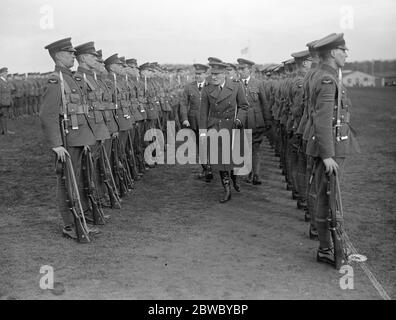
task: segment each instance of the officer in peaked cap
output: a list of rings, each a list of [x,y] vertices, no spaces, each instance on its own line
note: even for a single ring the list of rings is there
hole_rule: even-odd
[[[237,70],[237,65],[233,63],[228,63],[227,72],[228,70],[228,76],[231,80],[236,81],[238,81],[238,77],[239,77]]]
[[[94,182],[98,194],[100,198],[96,200],[104,205],[109,206],[110,198],[108,194],[112,190],[107,188],[103,181],[100,177],[106,173],[101,171],[101,165],[105,160],[104,150],[105,146],[105,140],[110,141],[110,132],[105,119],[105,109],[107,105],[103,102],[104,92],[97,80],[97,71],[100,58],[95,48],[93,40],[75,47],[77,60],[79,65],[74,76],[80,86],[82,91],[86,93],[86,102],[89,107],[88,112],[90,125],[93,129],[96,140],[96,144],[91,147],[92,156],[94,164],[94,171],[91,178]],[[104,218],[110,217],[102,215],[98,221],[90,212],[87,216],[87,221],[97,224],[105,224]]]
[[[84,191],[84,186],[82,166],[81,160],[85,147],[95,145],[96,139],[93,130],[88,119],[88,111],[84,106],[86,97],[74,77],[70,68],[74,65],[75,53],[76,52],[71,43],[71,38],[66,38],[50,44],[45,47],[48,51],[55,63],[55,70],[49,77],[47,81],[47,89],[44,95],[40,112],[40,117],[43,131],[50,147],[56,155],[56,159],[59,166],[57,173],[58,182],[57,195],[59,207],[64,222],[63,235],[81,242],[86,242],[87,240],[84,236],[76,231],[76,221],[67,204],[67,191],[63,177],[64,168],[60,165],[65,161],[67,155],[69,155],[73,165],[80,193],[81,202],[84,211],[88,211],[88,200]],[[59,123],[64,116],[69,120],[65,123]],[[67,130],[62,131],[63,124]],[[61,91],[64,86],[64,92]]]
[[[200,129],[213,129],[217,131],[224,129],[228,131],[230,139],[229,145],[223,145],[223,142],[219,143],[217,154],[217,159],[210,154],[210,163],[218,168],[221,180],[224,187],[224,192],[223,196],[220,200],[221,204],[231,199],[231,180],[237,192],[239,190],[233,170],[235,165],[232,160],[224,162],[223,156],[223,152],[232,151],[234,144],[238,144],[242,141],[237,140],[233,141],[232,128],[241,128],[245,122],[245,117],[248,105],[244,91],[240,82],[235,82],[227,78],[226,75],[228,64],[219,62],[210,63],[212,80],[210,84],[204,87],[202,94],[200,118]],[[203,132],[201,137],[206,138]],[[243,134],[241,136],[243,140]]]
[[[126,62],[129,66],[136,68],[138,68],[137,60],[134,58],[129,58],[131,59],[127,59]]]
[[[207,59],[209,64],[214,63],[220,63],[224,62],[220,59],[215,57],[208,57],[208,59]],[[208,83],[212,83],[211,82],[212,77],[209,74],[207,78],[206,77],[206,82]]]
[[[306,149],[308,137],[310,131],[312,110],[310,98],[310,91],[314,82],[314,78],[318,70],[320,63],[320,57],[314,46],[319,40],[313,40],[306,44],[312,58],[311,68],[306,74],[303,81],[304,96],[303,101],[303,114],[297,129],[296,134],[302,136],[301,146],[299,150],[298,181],[302,194],[306,194],[306,203],[305,220],[310,220],[309,235],[310,239],[317,240],[318,236],[316,229],[315,214],[315,202],[316,198],[315,185],[311,179],[314,162],[314,158],[306,154]],[[323,38],[331,37],[336,34],[334,33]],[[307,183],[302,182],[307,180]],[[304,187],[306,190],[304,193]]]
[[[10,114],[10,109],[12,106],[13,101],[12,98],[12,91],[13,87],[10,81],[7,80],[8,68],[4,67],[0,69],[0,134],[4,135],[9,134],[14,134],[14,132],[8,130],[8,118]]]
[[[207,59],[209,64],[214,63],[220,63],[224,62],[220,59],[215,57],[208,57],[208,59]]]
[[[204,88],[207,84],[206,79],[209,66],[202,64],[194,64],[195,77],[194,81],[186,84],[184,88],[182,98],[180,101],[180,113],[182,125],[186,127],[190,128],[194,131],[196,138],[197,147],[199,147],[199,128],[200,108],[202,96],[202,92]],[[213,176],[210,165],[202,164],[202,172],[198,176],[199,179],[205,179],[206,182],[210,182],[213,178]]]
[[[334,176],[340,177],[345,158],[350,154],[359,150],[353,131],[350,126],[350,102],[346,94],[346,90],[343,86],[339,76],[347,58],[347,49],[343,33],[339,33],[320,40],[314,45],[314,49],[318,51],[323,62],[317,72],[311,92],[312,111],[313,115],[311,119],[312,123],[307,145],[306,154],[315,158],[314,173],[316,196],[316,222],[320,245],[317,254],[317,261],[328,263],[336,267],[340,266],[334,254],[334,247],[329,228],[329,204],[335,195],[327,195],[328,185],[335,183]],[[337,102],[340,94],[341,105]],[[336,127],[339,119],[340,125]],[[340,118],[336,119],[339,113]]]
[[[248,129],[252,129],[252,170],[249,175],[248,182],[258,185],[262,183],[259,177],[260,169],[260,158],[259,156],[260,146],[263,140],[265,133],[269,130],[271,126],[270,122],[271,118],[269,108],[265,100],[265,92],[260,80],[253,77],[253,70],[254,62],[243,58],[237,59],[238,65],[238,70],[247,100],[249,103],[249,108],[247,114],[247,121],[244,126]]]
[[[100,49],[96,51],[97,55],[98,61],[102,63],[104,62],[103,58],[103,54],[101,49]]]
[[[291,54],[294,59],[296,68],[295,73],[292,77],[288,90],[289,94],[289,102],[290,106],[289,110],[289,114],[286,126],[287,135],[287,166],[288,178],[290,182],[294,198],[297,200],[297,208],[304,210],[306,221],[308,221],[306,199],[305,175],[300,173],[300,182],[298,176],[299,152],[301,145],[302,135],[297,132],[298,126],[303,114],[304,84],[304,78],[311,65],[311,56],[308,50],[296,52]]]

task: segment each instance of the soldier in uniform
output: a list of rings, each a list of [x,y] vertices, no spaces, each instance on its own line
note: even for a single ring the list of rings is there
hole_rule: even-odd
[[[80,86],[82,92],[84,92],[85,102],[89,106],[88,113],[88,119],[94,133],[96,140],[96,144],[91,147],[92,156],[94,161],[95,169],[94,177],[95,184],[99,192],[101,204],[108,206],[109,204],[109,199],[104,181],[101,177],[100,162],[104,160],[101,158],[101,149],[105,142],[105,141],[110,139],[110,132],[106,124],[104,113],[106,109],[106,104],[103,103],[103,91],[98,82],[97,81],[96,72],[99,58],[93,42],[88,42],[75,47],[76,51],[76,57],[79,64],[77,71],[74,76]],[[94,219],[91,217],[87,217],[88,221]]]
[[[315,204],[316,198],[315,185],[313,182],[313,170],[314,158],[306,155],[306,147],[311,123],[310,119],[312,107],[311,108],[310,89],[312,87],[316,73],[321,62],[318,53],[314,48],[314,45],[320,40],[315,40],[307,43],[308,50],[312,58],[311,66],[304,77],[303,82],[303,100],[302,98],[303,111],[302,116],[297,128],[296,133],[297,135],[301,135],[301,142],[298,154],[298,158],[297,181],[300,192],[300,196],[305,213],[305,221],[310,221],[309,236],[311,240],[318,240],[318,235],[316,230],[315,215]],[[322,38],[324,40],[325,38],[334,36],[334,33]],[[305,207],[304,198],[305,197],[306,206]]]
[[[200,108],[202,97],[203,88],[209,84],[206,81],[207,73],[209,66],[202,64],[194,64],[195,76],[195,81],[192,82],[185,85],[183,93],[183,97],[180,102],[180,112],[182,124],[185,127],[191,128],[195,134],[197,146],[199,149],[199,130]],[[199,179],[205,179],[206,182],[210,182],[213,178],[211,166],[206,164],[202,164],[203,171],[198,176]]]
[[[292,56],[295,60],[296,70],[294,78],[290,88],[290,97],[291,105],[290,107],[288,127],[289,133],[289,154],[288,152],[289,160],[290,180],[297,199],[297,207],[306,211],[307,210],[306,199],[306,188],[299,188],[302,186],[298,182],[298,163],[299,159],[298,155],[298,151],[301,145],[301,134],[297,133],[298,124],[300,123],[303,111],[303,98],[304,92],[303,83],[304,77],[311,65],[311,56],[308,50],[297,52],[292,54]]]
[[[254,185],[259,185],[262,183],[259,177],[260,165],[260,146],[267,130],[270,126],[270,122],[271,118],[269,109],[265,99],[265,93],[261,81],[252,76],[253,70],[254,62],[239,57],[238,62],[238,70],[239,74],[249,106],[246,119],[246,123],[244,123],[244,127],[248,129],[252,129],[252,170],[249,175],[248,182]]]
[[[220,200],[221,204],[231,199],[231,189],[230,178],[234,165],[231,160],[230,162],[223,161],[223,153],[228,149],[232,155],[232,129],[235,127],[241,129],[245,120],[246,112],[248,107],[248,103],[241,83],[232,81],[226,77],[226,69],[228,65],[224,63],[213,62],[210,64],[212,77],[211,84],[204,87],[202,94],[200,118],[200,129],[213,129],[217,131],[224,129],[228,130],[229,136],[229,144],[225,141],[220,140],[217,152],[217,164],[213,163],[212,155],[210,155],[211,164],[218,168],[222,183],[224,188],[224,192],[223,196]],[[201,133],[202,137],[205,138],[205,134]]]
[[[12,108],[12,85],[7,81],[7,77],[8,69],[4,67],[0,69],[0,134],[4,135],[9,134],[14,134],[14,132],[8,130],[8,120],[10,113],[10,108]]]
[[[94,145],[96,141],[93,129],[90,124],[87,111],[84,107],[84,94],[70,69],[74,65],[75,51],[71,43],[71,38],[66,38],[50,44],[45,47],[48,51],[55,63],[55,70],[49,77],[47,81],[47,88],[44,95],[40,116],[43,131],[50,147],[55,154],[57,162],[61,163],[65,161],[67,155],[69,155],[74,169],[84,212],[88,210],[87,200],[84,190],[84,185],[82,169],[82,158],[85,147]],[[63,220],[64,226],[62,231],[64,236],[73,239],[78,239],[73,215],[67,205],[67,197],[65,183],[63,176],[63,168],[57,171],[58,184],[57,191],[58,204]],[[66,124],[67,132],[62,133],[61,129],[63,125],[60,122],[65,112],[68,120]],[[64,96],[66,101],[62,101],[62,96],[61,87],[62,77],[64,86]]]
[[[143,89],[139,80],[139,71],[136,59],[132,58],[130,59],[126,59],[126,67],[125,67],[128,77],[131,99],[131,112],[135,120],[134,126],[131,134],[132,136],[135,154],[135,158],[137,162],[137,167],[139,177],[144,173],[145,169],[144,160],[144,151],[143,147],[141,134],[145,119],[145,111],[143,105]]]
[[[317,42],[313,47],[319,52],[322,62],[317,72],[311,91],[312,114],[310,118],[311,124],[306,151],[307,155],[314,157],[314,175],[316,190],[316,222],[320,245],[317,254],[317,261],[334,265],[334,251],[329,228],[329,197],[327,193],[329,180],[329,176],[334,174],[340,176],[345,159],[348,154],[358,150],[357,143],[352,129],[350,125],[350,104],[341,81],[338,80],[338,75],[345,63],[347,56],[347,49],[344,38],[342,33],[328,37]],[[336,129],[337,115],[337,110],[340,115],[341,124]],[[341,95],[341,105],[338,105],[338,95]]]
[[[228,63],[227,71],[228,73],[227,77],[232,80],[237,81],[239,80],[239,75],[237,71],[237,65],[232,63]]]

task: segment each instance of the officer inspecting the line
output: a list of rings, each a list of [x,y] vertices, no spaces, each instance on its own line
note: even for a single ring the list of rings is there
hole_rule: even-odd
[[[253,77],[253,70],[254,62],[243,58],[239,58],[237,67],[246,98],[249,104],[249,108],[247,112],[246,123],[244,123],[244,127],[248,129],[252,129],[252,170],[249,175],[248,182],[254,185],[259,185],[262,183],[259,177],[260,167],[260,154],[259,156],[260,147],[267,129],[270,125],[270,112],[265,100],[265,93],[261,81]]]
[[[209,66],[202,64],[195,64],[193,65],[195,72],[195,80],[192,82],[185,85],[183,92],[183,97],[180,102],[180,112],[182,124],[184,126],[191,129],[195,133],[197,148],[199,148],[199,128],[200,110],[201,104],[202,94],[204,87],[208,85],[206,81],[207,73]],[[213,178],[212,170],[210,164],[202,164],[202,172],[198,176],[199,179],[205,179],[206,182],[210,182]]]
[[[245,120],[245,114],[248,108],[248,103],[243,89],[241,83],[232,81],[226,77],[227,70],[226,69],[228,65],[224,63],[210,62],[211,72],[211,83],[203,89],[201,102],[200,123],[200,129],[213,129],[217,131],[224,129],[228,131],[229,137],[232,137],[232,128],[241,129]],[[210,156],[210,161],[213,166],[218,169],[224,189],[224,193],[219,202],[224,203],[231,199],[231,177],[235,189],[237,189],[236,176],[231,175],[234,165],[230,159],[223,160],[223,152],[229,151],[232,155],[232,139],[221,139],[218,144],[217,157],[217,161]],[[205,138],[204,133],[201,137]]]

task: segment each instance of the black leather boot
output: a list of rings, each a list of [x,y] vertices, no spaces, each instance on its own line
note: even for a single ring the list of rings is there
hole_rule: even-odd
[[[211,182],[212,179],[213,181],[213,176],[212,169],[210,165],[207,165],[206,170],[205,177],[205,181],[207,182]]]
[[[231,170],[231,178],[235,191],[240,192],[240,186],[237,180],[237,176],[235,175],[233,170]]]
[[[253,179],[252,181],[253,185],[261,185],[262,183],[258,175],[256,174],[253,175]]]
[[[220,199],[220,203],[224,203],[230,200],[231,198],[231,189],[229,173],[226,171],[220,171],[220,175],[224,189],[224,193],[222,198]]]

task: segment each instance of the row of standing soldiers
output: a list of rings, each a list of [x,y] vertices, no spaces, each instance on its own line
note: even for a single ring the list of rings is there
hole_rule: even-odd
[[[122,199],[135,187],[135,182],[141,179],[146,170],[153,169],[156,165],[145,162],[144,151],[146,146],[153,141],[153,133],[150,137],[150,129],[158,129],[166,132],[167,121],[173,120],[177,123],[177,102],[181,86],[180,79],[173,80],[157,63],[146,63],[138,67],[136,59],[126,59],[115,54],[103,61],[101,51],[96,49],[93,42],[86,43],[73,48],[70,37],[53,43],[46,47],[55,63],[55,71],[48,76],[40,112],[40,117],[44,134],[56,156],[58,184],[57,198],[64,225],[62,232],[64,236],[82,242],[90,242],[90,236],[101,231],[96,227],[88,227],[87,224],[104,225],[111,216],[104,214],[104,208],[120,208]],[[78,62],[77,72],[70,71],[76,58]]]
[[[316,260],[336,266],[336,259],[334,245],[334,240],[331,236],[330,220],[329,215],[332,201],[341,201],[333,190],[337,187],[333,186],[340,177],[344,166],[345,158],[350,154],[360,152],[350,120],[351,101],[348,97],[346,89],[342,83],[342,71],[347,55],[345,41],[342,34],[331,34],[321,39],[313,41],[307,44],[309,50],[293,54],[293,59],[288,60],[279,65],[269,66],[265,71],[267,77],[264,86],[271,115],[272,128],[268,137],[275,151],[275,155],[280,157],[280,167],[285,178],[286,188],[292,192],[293,199],[297,201],[297,207],[305,211],[305,221],[310,221],[309,237],[320,242]]]
[[[44,93],[46,85],[46,74],[35,73],[21,74],[8,74],[8,68],[4,67],[0,69],[0,134],[14,133],[8,129],[8,119],[12,119],[19,118],[24,116],[38,114],[41,103],[42,97]]]
[[[340,225],[341,212],[336,202],[340,203],[340,192],[335,191],[347,155],[359,151],[350,119],[351,102],[342,83],[342,71],[347,55],[347,48],[342,34],[331,34],[323,38],[307,44],[308,50],[292,53],[293,58],[276,65],[268,65],[261,69],[261,77],[253,71],[254,62],[240,58],[237,65],[222,62],[219,58],[208,57],[211,74],[203,86],[202,91],[198,90],[206,77],[202,75],[209,67],[204,65],[196,64],[196,80],[185,87],[182,105],[188,111],[184,112],[183,124],[196,130],[196,114],[198,114],[199,129],[227,129],[231,132],[233,128],[252,129],[252,140],[250,144],[252,159],[252,169],[247,181],[257,185],[261,184],[259,166],[260,162],[259,149],[265,135],[280,160],[280,167],[285,178],[286,188],[292,192],[292,196],[297,202],[297,207],[305,211],[305,221],[310,221],[309,237],[320,242],[316,260],[339,267],[335,252],[335,243],[330,231],[335,229],[335,225]],[[222,165],[218,168],[225,193],[219,202],[225,203],[231,199],[231,184],[238,193],[241,189],[231,166]],[[208,167],[203,166],[203,172],[199,177],[205,177],[207,182],[211,181],[212,174]],[[337,217],[333,219],[330,214],[332,211]]]
[[[16,119],[39,114],[43,96],[48,84],[49,76],[54,72],[18,74],[20,73],[9,74],[7,66],[0,69],[0,134],[15,134],[8,127],[8,120]],[[157,63],[149,65],[156,74],[149,82],[153,81],[157,84],[154,88],[157,96],[163,96],[166,92],[167,98],[161,105],[161,111],[169,111],[170,106],[171,112],[176,123],[176,127],[180,128],[179,115],[179,106],[178,101],[180,94],[180,89],[188,77],[182,68],[174,69],[168,69],[160,68]],[[162,84],[166,85],[163,89]]]

